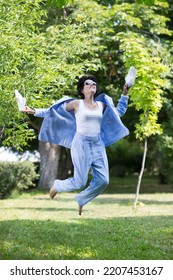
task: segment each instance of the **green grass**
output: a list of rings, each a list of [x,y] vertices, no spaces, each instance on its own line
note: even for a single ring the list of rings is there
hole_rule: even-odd
[[[48,194],[34,191],[27,193],[8,199],[0,201],[0,259],[9,260],[48,260],[52,259],[83,260],[89,259],[120,260],[173,260],[173,194],[170,189],[164,189],[162,193],[157,193],[157,185],[151,181],[146,184],[152,192],[140,194],[137,208],[133,209],[134,198],[135,194],[131,193],[133,188],[132,180],[122,181],[124,180],[112,180],[110,188],[110,193],[104,193],[94,200],[85,206],[82,216],[78,216],[77,207],[73,193],[62,194],[58,194],[54,200],[49,199]],[[119,185],[119,191],[113,194],[111,189],[115,183]],[[126,190],[130,190],[129,193],[120,193],[120,190]],[[144,183],[143,187],[146,188]]]

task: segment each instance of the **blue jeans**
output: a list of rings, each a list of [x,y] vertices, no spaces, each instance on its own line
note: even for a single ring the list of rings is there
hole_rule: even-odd
[[[95,136],[86,136],[79,134],[81,133],[76,133],[73,140],[71,150],[71,156],[74,167],[74,177],[69,178],[65,180],[55,180],[53,187],[55,191],[60,192],[64,192],[75,191],[85,187],[87,183],[88,178],[88,174],[91,167],[92,173],[92,179],[88,187],[83,190],[76,196],[76,200],[80,206],[83,206],[90,201],[100,194],[105,189],[109,182],[109,177],[108,162],[104,144],[99,134]]]

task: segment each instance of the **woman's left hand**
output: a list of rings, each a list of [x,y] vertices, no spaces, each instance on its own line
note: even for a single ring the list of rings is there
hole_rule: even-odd
[[[126,95],[128,94],[129,88],[127,84],[124,84],[123,89],[123,94]]]

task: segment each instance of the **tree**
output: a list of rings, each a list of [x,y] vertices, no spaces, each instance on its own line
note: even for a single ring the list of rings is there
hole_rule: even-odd
[[[137,67],[138,71],[138,79],[135,86],[135,91],[131,93],[132,106],[135,106],[136,110],[140,112],[139,117],[139,121],[136,125],[135,133],[137,138],[144,141],[144,151],[141,171],[139,175],[134,206],[136,208],[141,181],[143,175],[145,164],[147,149],[147,138],[152,135],[161,134],[162,130],[161,124],[158,123],[158,114],[162,107],[163,102],[164,90],[167,86],[168,80],[167,78],[170,70],[166,61],[170,56],[167,47],[163,46],[159,38],[159,35],[163,34],[171,35],[170,31],[166,29],[166,23],[167,19],[161,15],[158,15],[158,20],[160,24],[160,28],[157,26],[153,26],[150,32],[143,30],[140,34],[129,32],[128,37],[124,36],[122,40],[125,51],[125,58],[126,64],[128,67],[131,63]],[[144,18],[147,11],[146,7],[142,6],[140,12],[142,13],[140,18]],[[166,3],[157,3],[162,7],[169,7]],[[150,8],[150,17],[153,12],[153,8]],[[163,53],[165,53],[164,59],[161,58]],[[143,26],[139,24],[139,29]]]
[[[15,5],[19,1],[4,1],[1,6],[3,24],[2,33],[2,46],[1,51],[2,57],[3,73],[1,81],[1,93],[4,97],[1,109],[3,113],[14,98],[13,92],[16,87],[23,95],[27,95],[27,103],[36,107],[47,107],[51,105],[53,99],[57,99],[63,95],[74,92],[74,84],[77,78],[86,71],[97,71],[101,66],[101,61],[98,56],[93,56],[99,48],[97,47],[98,40],[94,40],[90,34],[86,33],[87,42],[83,40],[86,29],[85,22],[78,25],[70,20],[66,19],[66,15],[62,14],[57,25],[48,26],[44,31],[44,27],[47,25],[46,18],[46,14],[43,1],[29,2],[31,1],[22,2],[20,6]],[[2,115],[1,122],[4,133],[4,140],[2,144],[12,146],[18,149],[27,144],[35,135],[34,132],[38,133],[40,124],[29,117],[17,112],[17,108],[15,103],[10,110],[8,110],[6,116]],[[48,143],[40,143],[41,160],[41,169],[42,173],[48,174],[49,178],[40,181],[43,187],[49,187],[55,177],[57,172],[52,176],[52,170],[51,166],[57,166],[56,162],[59,156],[53,157],[49,157],[50,154],[57,154],[60,149]],[[9,18],[13,20],[10,26]],[[52,162],[48,164],[48,157]],[[51,150],[56,148],[56,152]]]
[[[138,72],[138,77],[135,86],[131,91],[131,107],[139,111],[139,118],[136,124],[136,137],[142,140],[144,136],[149,137],[152,129],[152,136],[161,132],[161,127],[158,123],[157,117],[163,101],[161,94],[165,85],[167,68],[167,61],[161,61],[159,57],[167,55],[164,46],[164,42],[159,41],[159,36],[164,33],[168,37],[170,33],[166,26],[167,18],[160,14],[160,9],[167,9],[166,3],[159,2],[151,7],[137,4],[123,3],[112,5],[107,5],[107,1],[85,1],[77,0],[60,9],[53,5],[48,6],[46,1],[21,1],[20,6],[18,0],[1,2],[1,12],[2,33],[1,40],[2,44],[0,49],[2,66],[1,85],[2,102],[0,124],[3,134],[3,145],[8,145],[20,149],[29,142],[32,138],[37,136],[41,122],[32,117],[18,113],[13,94],[14,87],[27,97],[27,103],[34,107],[47,107],[60,97],[64,95],[76,95],[75,82],[83,73],[90,72],[97,76],[102,89],[109,92],[116,101],[119,96],[124,81],[124,77],[130,65],[134,64]],[[46,178],[40,180],[42,187],[49,187],[56,176],[61,148],[47,143],[40,143],[41,162],[42,174],[48,174]],[[53,161],[49,164],[45,164],[48,158]],[[52,165],[56,167],[53,174],[49,171],[53,171]],[[140,87],[145,84],[146,90]],[[48,1],[54,3],[59,1]],[[146,121],[146,112],[148,116]],[[105,6],[102,2],[106,2]]]

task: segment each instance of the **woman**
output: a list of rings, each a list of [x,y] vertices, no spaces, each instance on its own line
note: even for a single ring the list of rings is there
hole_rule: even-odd
[[[79,207],[79,215],[81,215],[83,206],[101,193],[105,189],[109,182],[108,162],[105,147],[109,145],[128,134],[128,130],[122,123],[119,116],[122,116],[125,112],[127,108],[128,98],[127,94],[129,89],[125,83],[123,93],[118,103],[117,109],[115,108],[111,98],[104,94],[99,95],[96,99],[94,97],[97,92],[97,82],[95,76],[82,76],[78,82],[77,89],[82,98],[80,99],[63,98],[49,109],[37,109],[33,110],[26,106],[24,112],[34,114],[39,117],[44,117],[44,119],[40,133],[39,139],[43,141],[47,141],[61,145],[71,149],[71,156],[74,167],[74,176],[65,180],[55,180],[50,192],[50,197],[53,199],[58,192],[64,192],[75,191],[85,187],[88,179],[88,174],[91,167],[92,173],[92,179],[88,187],[81,191],[76,197]]]

